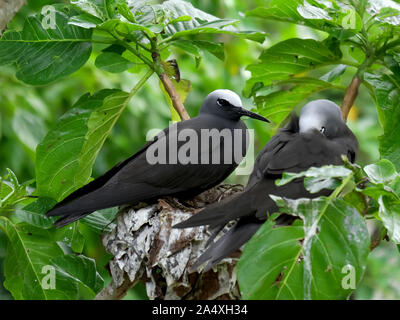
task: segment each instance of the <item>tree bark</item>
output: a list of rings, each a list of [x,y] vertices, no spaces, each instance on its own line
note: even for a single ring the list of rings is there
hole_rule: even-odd
[[[362,82],[362,79],[360,79],[357,74],[352,80],[351,84],[349,86],[346,91],[345,95],[341,109],[342,109],[342,115],[344,120],[347,121],[348,116],[351,109],[358,95],[358,91],[360,86]]]
[[[0,36],[7,27],[8,23],[11,21],[14,16],[18,11],[26,2],[25,0],[0,0]]]

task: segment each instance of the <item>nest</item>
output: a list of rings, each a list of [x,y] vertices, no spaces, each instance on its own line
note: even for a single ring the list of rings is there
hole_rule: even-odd
[[[211,270],[204,272],[192,271],[190,268],[204,251],[206,242],[210,236],[210,232],[206,226],[183,229],[173,229],[172,226],[187,219],[207,205],[216,202],[244,189],[240,185],[220,185],[205,192],[191,200],[183,202],[173,198],[160,199],[156,204],[148,205],[143,204],[134,207],[128,206],[120,208],[116,218],[116,223],[111,232],[103,235],[103,243],[107,251],[115,257],[109,262],[109,267],[112,278],[112,282],[98,295],[97,299],[121,299],[131,287],[140,281],[145,282],[147,294],[150,299],[239,299],[240,295],[236,277],[235,266],[240,255],[240,251],[223,260]]]

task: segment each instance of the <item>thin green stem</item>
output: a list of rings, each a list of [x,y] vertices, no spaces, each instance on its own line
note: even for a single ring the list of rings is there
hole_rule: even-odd
[[[162,40],[158,43],[159,45],[159,47],[164,44],[165,44],[169,42],[173,39],[173,36],[170,36]]]
[[[129,101],[140,89],[147,81],[152,75],[154,72],[153,68],[147,71],[147,72],[138,82],[133,88],[130,92],[128,97],[127,102],[129,102]]]

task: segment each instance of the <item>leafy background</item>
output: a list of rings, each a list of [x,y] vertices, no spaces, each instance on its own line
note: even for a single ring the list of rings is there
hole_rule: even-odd
[[[325,51],[315,42],[325,38],[324,25],[311,20],[309,25],[290,24],[285,21],[275,21],[259,18],[269,13],[252,10],[261,7],[265,7],[279,1],[242,1],[238,0],[224,1],[200,0],[191,2],[198,9],[220,18],[240,20],[240,29],[264,31],[269,35],[263,44],[226,34],[219,34],[212,38],[224,43],[223,58],[219,47],[199,52],[200,45],[190,49],[183,40],[172,51],[172,57],[178,60],[182,78],[190,80],[192,88],[184,104],[190,116],[196,116],[205,94],[217,88],[228,88],[249,97],[252,93],[260,111],[263,105],[278,105],[283,112],[277,113],[272,107],[264,114],[274,120],[275,126],[266,126],[251,120],[246,124],[256,131],[255,154],[259,152],[294,105],[303,101],[312,92],[314,98],[323,97],[341,104],[343,97],[343,88],[349,84],[354,74],[354,68],[337,67],[332,74],[332,67],[322,66],[318,70],[318,77],[324,76],[322,80],[302,79],[308,70],[307,66],[296,70],[297,77],[289,79],[283,74],[277,75],[276,71],[282,71],[280,64],[262,65],[263,70],[269,69],[281,86],[293,88],[288,96],[277,96],[268,75],[257,79],[258,57],[263,61],[276,61],[282,54],[281,42],[304,53],[299,41],[291,38],[308,39],[305,50],[316,47],[324,52],[316,60],[306,61],[303,66],[320,63],[337,62],[340,58],[327,42]],[[20,81],[30,82],[22,73],[15,75],[15,68],[10,66],[0,66],[0,175],[14,183],[1,188],[15,188],[14,198],[24,194],[29,186],[21,184],[35,177],[35,162],[42,157],[41,150],[54,143],[49,136],[42,142],[48,131],[54,128],[57,121],[68,121],[68,117],[58,120],[82,99],[91,100],[95,104],[104,103],[104,98],[113,95],[123,95],[120,90],[128,92],[143,75],[139,61],[133,64],[116,57],[114,52],[102,52],[104,45],[94,43],[89,60],[82,68],[63,79],[49,84],[36,83],[38,86],[30,86]],[[87,259],[78,263],[92,269],[95,260],[99,277],[86,279],[80,270],[75,269],[73,273],[56,280],[63,284],[62,292],[76,294],[75,298],[93,298],[93,288],[101,287],[100,275],[108,284],[109,276],[105,266],[110,257],[104,250],[99,238],[101,227],[95,228],[96,222],[92,220],[55,233],[49,230],[51,222],[42,220],[37,213],[53,204],[51,199],[44,199],[14,217],[12,208],[5,206],[0,209],[1,216],[24,220],[29,212],[29,224],[21,227],[33,231],[36,239],[27,239],[26,243],[41,244],[41,251],[51,253],[55,265],[77,265],[67,248],[63,251],[57,246],[53,246],[44,241],[49,232],[54,239],[66,242],[74,252],[82,252]],[[154,75],[127,105],[123,115],[119,118],[96,158],[87,159],[94,162],[92,176],[97,177],[141,147],[150,129],[167,127],[171,119],[170,107],[159,87],[159,80]],[[400,285],[398,272],[399,254],[394,243],[383,243],[369,255],[365,276],[352,297],[359,299],[400,299]],[[366,87],[362,86],[357,100],[349,116],[349,125],[360,141],[361,150],[358,162],[362,166],[378,161],[380,156],[378,138],[383,132],[378,119],[383,120],[382,114],[378,115],[376,107]],[[28,0],[28,5],[23,7],[9,25],[9,29],[22,30],[25,20],[33,13],[39,12],[44,5],[57,3],[56,1]],[[0,283],[4,281],[3,273],[13,266],[5,264],[5,256],[14,254],[7,246],[6,235],[0,230]],[[126,299],[146,299],[144,287],[140,285],[131,290]],[[36,181],[36,186],[50,197],[56,198],[48,181]],[[100,91],[102,99],[80,98],[88,92],[92,93],[113,87],[116,91]],[[15,229],[4,220],[0,221],[9,238],[17,236]],[[371,75],[365,78],[374,88],[383,81]],[[248,177],[231,175],[229,182],[245,183]],[[112,216],[112,211],[90,218],[102,225],[100,220]],[[0,285],[0,299],[12,299],[11,294]],[[355,49],[344,58],[362,59],[362,54]],[[114,58],[120,70],[130,70],[120,73],[113,73],[116,67],[106,64]],[[382,92],[376,99],[386,100],[388,86],[382,85]],[[31,294],[46,299],[45,292],[25,293],[15,299]],[[254,99],[244,98],[244,104],[248,107],[254,107]],[[258,94],[254,93],[254,85],[261,80],[265,88],[258,88]],[[78,166],[75,170],[91,175],[86,169]],[[75,278],[75,288],[70,288],[69,278]],[[8,282],[23,287],[14,278]],[[397,126],[394,122],[387,125],[386,129]],[[35,272],[40,272],[41,265],[37,263]],[[305,81],[298,87],[296,81]],[[6,169],[11,168],[16,177]],[[82,121],[88,121],[82,113]],[[320,89],[329,89],[320,94]],[[298,2],[286,0],[288,4]],[[245,17],[247,11],[253,12]],[[87,36],[88,30],[82,33]]]

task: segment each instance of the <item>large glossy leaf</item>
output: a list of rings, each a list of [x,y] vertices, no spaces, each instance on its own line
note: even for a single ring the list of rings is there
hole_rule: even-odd
[[[44,300],[67,299],[92,299],[95,295],[103,286],[103,281],[97,272],[94,260],[88,258],[83,256],[65,256],[63,251],[57,243],[55,235],[49,231],[26,224],[15,224],[4,217],[0,217],[0,228],[8,238],[6,259],[4,264],[5,288],[10,291],[15,299],[20,300],[29,300],[34,299]],[[51,270],[53,271],[54,281],[54,287],[47,286]]]
[[[313,167],[304,172],[298,173],[293,173],[285,172],[282,177],[282,178],[276,181],[276,185],[281,186],[286,184],[290,182],[295,179],[304,178],[304,184],[307,190],[313,193],[319,192],[324,189],[336,189],[340,183],[339,179],[343,179],[349,176],[353,172],[348,169],[341,166],[331,166],[325,166],[318,168]]]
[[[384,225],[388,231],[389,236],[391,240],[398,244],[400,243],[400,201],[391,197],[387,196],[381,196],[378,201],[379,205],[379,217],[381,218]]]
[[[91,95],[87,94],[81,97],[71,110],[62,116],[45,138],[39,145],[37,149],[36,167],[37,189],[40,196],[52,198],[58,201],[64,198],[71,192],[87,183],[90,177],[93,164],[99,151],[113,126],[128,103],[129,94],[119,90],[103,90]]]
[[[114,226],[113,221],[118,210],[117,208],[109,208],[107,209],[100,210],[92,213],[86,217],[80,220],[79,222],[87,226],[97,233],[102,234],[100,233],[109,232],[113,229]]]
[[[60,291],[60,296],[64,295],[65,296],[72,300],[87,299],[93,299],[98,292],[103,288],[104,281],[97,271],[95,261],[82,255],[77,256],[75,255],[64,255],[51,260],[52,265],[55,269],[57,274],[56,289]]]
[[[339,39],[351,37],[354,33],[362,28],[362,23],[361,19],[355,10],[350,11],[351,7],[343,5],[342,1],[305,0],[272,0],[267,7],[260,7],[247,12],[247,16],[290,22],[307,26],[327,32]]]
[[[396,75],[378,74],[365,73],[365,81],[369,84],[374,95],[377,106],[381,124],[384,130],[384,134],[379,139],[379,146],[381,157],[388,159],[393,163],[398,170],[400,170],[400,133],[398,129],[400,126],[400,94],[399,79],[396,79]]]
[[[252,31],[241,31],[232,26],[238,22],[237,20],[220,19],[196,8],[190,2],[179,0],[169,0],[159,4],[155,4],[150,1],[143,1],[135,5],[134,3],[124,3],[124,1],[110,1],[110,8],[108,9],[96,0],[85,1],[79,0],[73,2],[75,6],[81,9],[85,13],[70,20],[70,23],[87,28],[99,27],[99,29],[108,30],[114,29],[118,33],[134,35],[138,42],[143,38],[142,32],[152,39],[157,33],[166,37],[170,36],[174,39],[201,34],[229,34],[241,38],[262,42],[265,40],[265,33]]]
[[[173,39],[188,36],[203,34],[226,34],[245,39],[256,41],[261,43],[264,42],[266,36],[265,33],[252,31],[242,31],[230,28],[225,28],[232,25],[238,22],[234,20],[226,20],[220,19],[214,21],[203,23],[197,27],[187,30],[178,31],[173,34]]]
[[[372,16],[374,20],[381,24],[388,24],[392,26],[400,26],[400,4],[395,1],[389,0],[374,0],[369,2],[367,8],[367,12]]]
[[[124,58],[120,55],[116,53],[112,52],[102,52],[96,59],[95,63],[96,67],[97,67],[105,71],[107,71],[111,73],[119,73],[125,71],[134,66],[134,63]]]
[[[340,199],[331,200],[327,198],[288,200],[283,198],[273,197],[284,213],[288,212],[301,217],[304,222],[304,226],[274,227],[273,223],[269,221],[265,224],[260,229],[246,245],[238,266],[238,277],[243,299],[347,299],[354,288],[347,286],[346,270],[352,270],[355,285],[359,284],[365,269],[370,243],[368,231],[365,222],[359,213]]]
[[[46,218],[45,213],[49,210],[56,204],[55,200],[48,198],[39,198],[38,200],[26,206],[21,209],[16,209],[15,212],[16,217],[21,221],[25,222],[36,227],[46,229],[51,229],[53,222],[57,219],[53,218],[47,217]]]
[[[61,248],[54,242],[49,240],[48,232],[42,229],[18,225],[14,225],[11,221],[3,217],[0,217],[0,227],[8,238],[7,252],[4,269],[5,279],[5,288],[10,291],[15,299],[50,299],[57,298],[57,294],[52,290],[44,290],[41,284],[43,277],[46,275],[42,273],[43,267],[51,264],[50,259],[63,255]]]
[[[335,86],[331,83],[323,80],[307,77],[307,72],[314,70],[316,68],[331,64],[335,64],[341,59],[341,53],[335,43],[331,46],[324,42],[317,41],[312,39],[300,39],[294,38],[279,43],[265,50],[259,58],[259,62],[254,64],[249,65],[247,69],[253,74],[247,82],[243,93],[247,96],[253,96],[257,105],[257,111],[270,119],[277,124],[281,123],[298,104],[313,94]]]
[[[9,64],[15,64],[17,69],[17,78],[29,84],[36,85],[41,85],[46,84],[71,74],[80,68],[88,59],[91,53],[91,31],[75,26],[68,24],[70,10],[55,10],[54,29],[49,23],[49,27],[42,23],[46,18],[41,15],[32,16],[28,17],[21,32],[11,31],[5,32],[0,41],[0,65]]]
[[[247,82],[245,92],[250,95],[255,84],[261,83],[265,86],[271,85],[275,82],[289,79],[321,66],[337,63],[341,57],[340,52],[334,51],[322,42],[311,39],[303,39],[293,38],[279,43],[263,51],[259,58],[259,62],[254,64],[249,65],[247,69],[253,74]]]
[[[362,193],[378,201],[379,207],[378,214],[388,232],[390,239],[397,243],[400,243],[400,176],[392,163],[389,160],[383,159],[376,163],[366,166],[364,169],[370,182],[362,191]]]
[[[257,106],[257,112],[271,120],[274,123],[278,125],[289,115],[298,104],[314,94],[327,89],[334,88],[332,84],[328,82],[311,78],[295,78],[293,79],[279,82],[273,85],[267,86],[257,91],[254,99]]]

